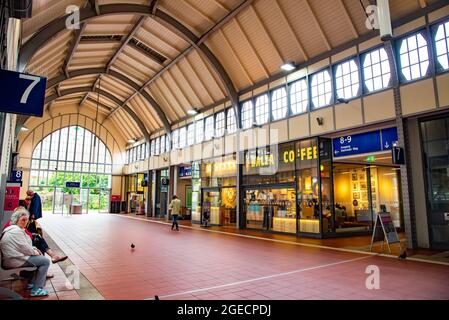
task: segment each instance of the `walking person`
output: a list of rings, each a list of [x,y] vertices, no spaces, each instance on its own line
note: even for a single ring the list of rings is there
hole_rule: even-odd
[[[178,222],[177,220],[181,210],[181,201],[175,194],[172,198],[172,200],[169,206],[169,210],[171,210],[171,214],[173,218],[173,221],[171,229],[172,231],[176,225],[176,230],[179,231],[179,227]]]

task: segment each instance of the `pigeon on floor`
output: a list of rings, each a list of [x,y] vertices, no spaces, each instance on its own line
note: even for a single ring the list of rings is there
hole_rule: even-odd
[[[159,298],[156,294],[155,296],[155,300],[159,300]]]
[[[407,253],[405,249],[399,256],[399,259],[405,260],[407,257]]]
[[[135,246],[132,242],[131,247],[132,250],[133,248],[134,250]]]

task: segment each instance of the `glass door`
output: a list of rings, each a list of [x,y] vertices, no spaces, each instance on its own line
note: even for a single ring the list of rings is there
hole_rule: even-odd
[[[81,189],[81,197],[82,213],[88,213],[88,208],[89,194],[89,190],[87,189]]]
[[[236,189],[237,188],[234,187],[230,188],[222,188],[221,191],[221,196],[223,211],[223,225],[228,225],[235,226],[236,224],[236,216],[237,194]]]
[[[99,195],[100,193],[98,189],[89,189],[89,198],[88,207],[89,213],[98,213],[99,211],[99,207],[100,199]]]
[[[110,190],[102,189],[100,192],[99,198],[100,198],[99,208],[99,212],[102,213],[108,213],[109,211],[109,204],[110,194]]]
[[[202,193],[203,197],[202,206],[203,210],[202,211],[202,219],[204,223],[206,219],[209,225],[222,225],[222,217],[220,191],[217,187],[217,189],[203,189]]]
[[[56,188],[55,190],[54,205],[53,209],[53,213],[63,213],[64,206],[63,201],[63,189],[61,188]],[[67,212],[66,210],[65,212]]]

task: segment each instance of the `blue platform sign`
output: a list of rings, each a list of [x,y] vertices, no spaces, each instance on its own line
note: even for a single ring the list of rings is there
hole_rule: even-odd
[[[13,182],[21,182],[22,180],[23,172],[20,170],[13,170],[11,174],[11,177],[10,181]]]
[[[378,152],[392,149],[393,144],[397,142],[397,128],[390,128],[388,129],[378,130],[359,134],[343,136],[333,139],[333,153],[334,157],[340,157]]]
[[[388,128],[390,129],[385,129],[381,130],[382,138],[382,150],[392,150],[393,144],[397,143],[398,139],[397,130],[396,128]]]
[[[80,188],[80,182],[66,182],[66,188]]]
[[[47,79],[43,77],[5,70],[0,70],[0,112],[2,112],[42,117],[44,108],[46,84]]]
[[[188,166],[190,167],[179,167],[179,177],[191,177],[192,175],[192,167]]]

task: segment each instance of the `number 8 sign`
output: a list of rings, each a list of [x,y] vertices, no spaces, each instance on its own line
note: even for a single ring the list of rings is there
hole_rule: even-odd
[[[5,70],[0,70],[0,95],[2,98],[0,101],[0,112],[28,115],[42,117],[44,108],[46,83],[47,79],[43,77]]]

